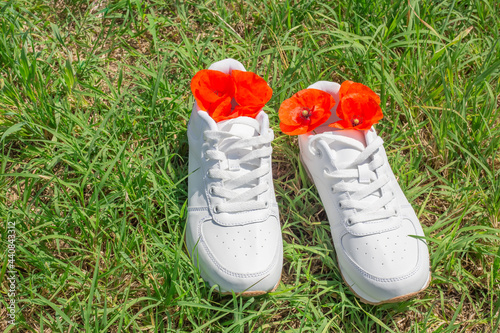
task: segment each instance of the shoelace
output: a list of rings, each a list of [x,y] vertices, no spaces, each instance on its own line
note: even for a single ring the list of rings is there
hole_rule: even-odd
[[[349,192],[349,199],[344,199],[339,202],[339,206],[343,209],[355,209],[356,213],[350,217],[347,222],[349,224],[361,223],[380,219],[384,219],[395,215],[396,211],[392,208],[387,207],[395,197],[391,191],[382,191],[383,187],[390,181],[386,175],[378,176],[376,170],[384,164],[383,158],[375,154],[379,148],[383,145],[383,140],[378,136],[374,141],[367,145],[352,163],[341,169],[330,171],[325,170],[324,173],[326,177],[336,180],[337,182],[332,188],[333,193],[345,192]],[[359,148],[359,142],[347,137],[339,136],[333,140],[338,140],[350,146]],[[366,179],[366,185],[355,180],[360,177],[360,170],[359,165],[363,167]],[[318,144],[322,144],[329,148],[325,141],[325,137],[320,134],[310,142],[312,143],[318,140]],[[379,197],[371,203],[363,199],[371,195]],[[347,181],[350,179],[355,179],[352,181]],[[369,163],[366,162],[371,159]]]
[[[236,134],[222,131],[209,131],[205,132],[205,140],[211,141],[211,148],[206,150],[206,158],[226,163],[218,163],[218,165],[229,165],[227,156],[232,152],[243,153],[237,160],[240,166],[245,163],[251,169],[241,172],[241,168],[236,171],[229,168],[220,169],[213,167],[208,170],[208,177],[222,180],[222,186],[214,186],[209,189],[211,194],[224,198],[224,202],[214,207],[217,213],[225,212],[229,213],[261,209],[268,207],[269,203],[256,200],[259,195],[267,191],[270,186],[267,182],[259,182],[259,179],[269,173],[272,167],[267,163],[262,162],[262,158],[268,157],[273,153],[270,144],[274,137],[273,131],[268,129],[266,133],[262,133],[260,136],[247,138]],[[241,191],[245,187],[250,187],[247,191]]]

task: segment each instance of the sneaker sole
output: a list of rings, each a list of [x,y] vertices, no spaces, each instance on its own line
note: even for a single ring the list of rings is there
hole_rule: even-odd
[[[396,303],[408,300],[409,299],[413,298],[418,294],[426,289],[429,285],[432,279],[431,273],[429,273],[429,276],[426,283],[423,288],[415,292],[410,293],[386,300],[380,301],[381,302],[376,302],[370,301],[361,296],[359,291],[354,290],[345,278],[341,270],[339,269],[341,275],[344,282],[348,287],[354,294],[354,295],[360,299],[362,303],[373,305],[378,305],[392,303]],[[338,258],[336,255],[337,262],[338,264]]]
[[[274,287],[269,291],[249,291],[239,292],[235,292],[235,295],[239,295],[245,297],[250,297],[263,295],[265,294],[274,292],[278,287],[281,281],[281,274],[280,277],[278,281]],[[230,292],[221,292],[217,289],[216,289],[219,294],[224,295],[231,295],[234,293]]]
[[[356,291],[350,285],[346,280],[339,266],[338,266],[343,280],[350,290],[360,299],[362,303],[373,305],[378,305],[390,303],[395,303],[407,300],[414,297],[419,293],[423,291],[428,287],[430,283],[432,278],[430,272],[427,282],[423,288],[416,292],[414,292],[400,296],[390,299],[378,302],[369,301],[362,296]],[[312,176],[303,160],[301,155],[299,155],[299,158],[303,167],[307,174],[311,182],[314,184],[314,181]],[[338,257],[336,254],[337,263],[339,263]]]

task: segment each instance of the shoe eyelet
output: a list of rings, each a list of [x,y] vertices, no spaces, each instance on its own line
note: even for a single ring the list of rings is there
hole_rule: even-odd
[[[214,187],[213,186],[209,188],[209,194],[213,195],[214,193]]]
[[[220,213],[219,207],[216,205],[213,210],[214,210],[215,213]]]
[[[340,208],[342,208],[342,204],[340,201],[338,204],[339,209]],[[333,192],[333,187],[332,190]]]
[[[265,203],[265,208],[268,208],[269,207],[269,203],[267,200]]]
[[[346,220],[346,224],[349,226],[353,225],[352,224],[352,220],[349,218],[347,219]]]
[[[319,149],[318,149],[312,145],[310,145],[309,148],[309,152],[315,157],[322,158],[322,151]]]

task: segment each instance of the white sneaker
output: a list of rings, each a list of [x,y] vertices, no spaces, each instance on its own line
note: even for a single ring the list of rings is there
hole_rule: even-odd
[[[189,150],[188,215],[186,234],[186,244],[192,258],[200,270],[202,276],[211,286],[216,285],[221,293],[241,293],[247,296],[259,295],[276,289],[280,281],[283,258],[283,249],[278,207],[274,192],[271,164],[273,132],[270,128],[267,114],[261,110],[256,119],[242,116],[216,123],[205,111],[201,111],[195,101],[188,127]],[[227,59],[214,64],[209,68],[230,74],[231,70],[245,70],[242,64],[232,59]]]
[[[410,298],[427,287],[430,281],[429,252],[425,241],[412,236],[425,237],[422,228],[414,211],[401,190],[389,165],[382,141],[373,128],[367,131],[353,130],[335,130],[327,125],[339,120],[335,111],[339,101],[338,93],[340,86],[336,83],[321,81],[309,86],[332,94],[336,102],[330,119],[315,130],[316,134],[310,132],[299,136],[300,155],[302,162],[316,186],[328,216],[340,270],[345,281],[353,292],[366,303],[375,304],[395,302]]]

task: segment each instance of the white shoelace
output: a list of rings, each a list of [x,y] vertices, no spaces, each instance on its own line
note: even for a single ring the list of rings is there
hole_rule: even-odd
[[[386,175],[378,176],[376,172],[384,163],[383,158],[375,154],[379,148],[383,145],[383,141],[379,136],[374,141],[367,145],[353,161],[343,168],[332,171],[324,170],[324,175],[328,178],[334,179],[336,183],[332,188],[333,193],[345,192],[349,192],[349,199],[344,199],[339,202],[339,206],[343,209],[355,209],[357,212],[348,219],[348,224],[353,224],[388,218],[395,215],[396,211],[392,208],[387,207],[395,197],[391,191],[382,191],[383,187],[390,181]],[[335,136],[333,139],[359,150],[360,143],[352,138],[341,136]],[[320,134],[310,142],[318,141],[317,144],[324,144],[325,148],[330,149],[324,139],[332,141],[332,136],[324,136]],[[363,171],[363,183],[359,182],[360,174]],[[366,200],[366,198],[370,196],[376,200]],[[335,153],[332,149],[331,152]]]
[[[205,140],[209,142],[210,147],[206,152],[206,158],[218,161],[220,161],[207,171],[209,177],[221,180],[222,186],[214,186],[209,189],[211,194],[223,198],[224,202],[218,204],[213,208],[219,213],[225,212],[229,213],[261,209],[268,207],[269,203],[261,200],[257,200],[259,195],[267,191],[270,186],[267,182],[259,181],[260,178],[268,174],[271,170],[271,164],[262,162],[262,158],[269,157],[272,153],[272,149],[270,144],[274,137],[273,131],[268,129],[259,136],[251,137],[246,137],[233,133],[222,131],[205,131]],[[229,161],[231,154],[236,154],[238,158],[233,158],[234,162]],[[229,167],[234,163],[238,165],[234,168]],[[216,168],[217,164],[220,168]]]

